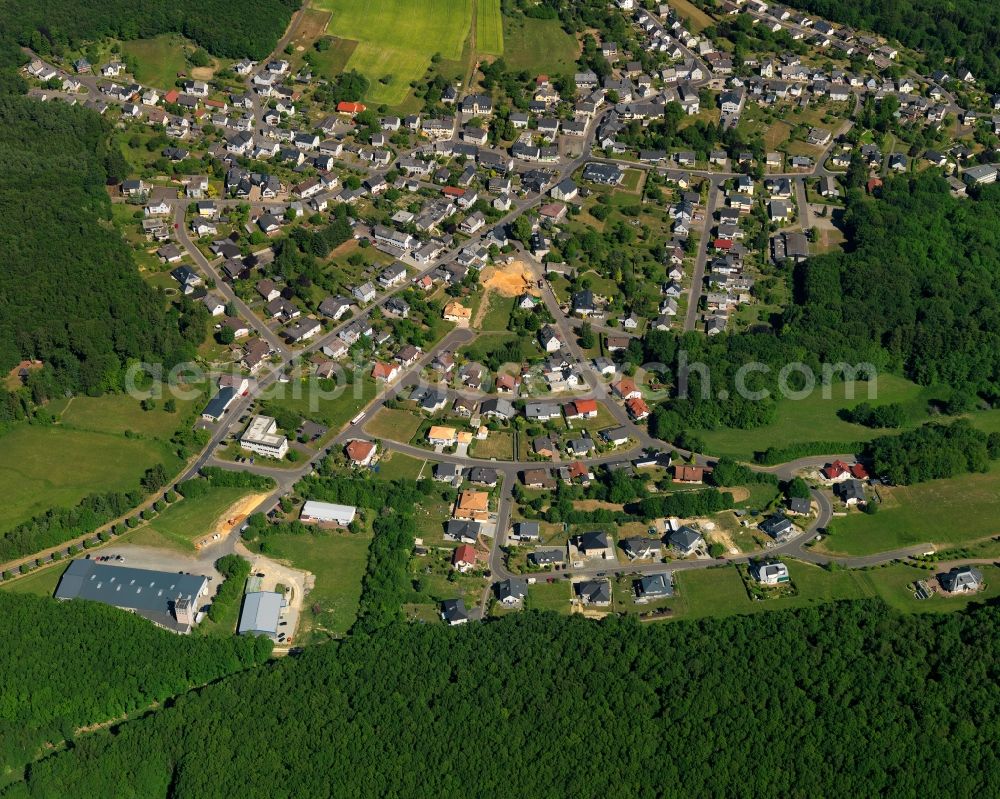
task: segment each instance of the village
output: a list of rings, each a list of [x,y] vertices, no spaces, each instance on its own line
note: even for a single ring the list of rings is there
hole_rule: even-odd
[[[344,474],[389,470],[442,484],[412,558],[415,581],[425,574],[454,591],[432,611],[450,625],[522,607],[534,591],[546,602],[588,613],[613,607],[643,614],[670,613],[677,575],[735,563],[752,599],[785,593],[796,578],[782,558],[820,565],[830,558],[812,549],[831,519],[880,503],[878,483],[854,457],[804,458],[755,472],[739,484],[718,481],[719,460],[662,444],[645,427],[658,391],[656,376],[640,381],[625,356],[651,331],[696,331],[710,337],[729,331],[764,329],[789,300],[777,275],[794,264],[840,247],[844,196],[850,187],[876,194],[886,175],[941,168],[957,197],[997,180],[997,165],[979,162],[985,137],[1000,134],[1000,96],[986,96],[968,70],[922,75],[886,40],[758,1],[721,3],[714,39],[688,28],[669,3],[651,11],[617,0],[629,37],[593,43],[610,72],[579,71],[569,80],[539,73],[520,83],[528,102],[514,103],[514,76],[447,87],[426,111],[400,116],[357,100],[332,101],[327,87],[294,52],[259,63],[239,61],[207,80],[178,76],[175,87],[140,86],[123,61],[33,60],[24,69],[36,98],[84,105],[113,120],[134,175],[114,187],[115,222],[130,242],[147,280],[170,295],[205,305],[215,328],[202,359],[221,373],[197,424],[211,436],[199,465],[247,469],[276,478],[280,489],[264,503],[273,518],[348,527],[357,511],[310,500],[275,510],[299,479],[332,458]],[[320,413],[270,392],[290,384],[333,384],[347,373],[351,388]],[[978,591],[984,578],[974,566],[961,566],[935,579],[943,594]],[[688,494],[691,513],[651,513],[638,498]],[[573,523],[566,506],[607,511],[607,524]],[[697,507],[700,486],[728,491],[727,507]],[[870,558],[870,564],[925,553],[912,547]],[[742,44],[738,68],[732,57],[737,34]]]

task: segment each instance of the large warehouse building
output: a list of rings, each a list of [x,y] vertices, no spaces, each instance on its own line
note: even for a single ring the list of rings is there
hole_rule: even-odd
[[[168,630],[179,633],[189,633],[196,622],[200,600],[208,592],[208,578],[202,575],[181,574],[101,564],[89,559],[78,559],[71,562],[61,579],[54,596],[60,600],[82,599],[100,602],[133,612]]]
[[[273,639],[277,639],[281,611],[285,604],[284,596],[280,593],[274,592],[257,591],[245,594],[238,629],[238,634],[267,635]]]
[[[305,502],[300,514],[300,520],[304,522],[327,523],[332,523],[342,526],[347,526],[354,520],[356,513],[356,507],[309,500]]]

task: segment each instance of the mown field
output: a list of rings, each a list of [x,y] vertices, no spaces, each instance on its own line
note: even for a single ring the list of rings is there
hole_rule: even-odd
[[[152,522],[128,535],[127,541],[131,543],[173,549],[186,553],[192,553],[196,550],[195,544],[215,530],[216,523],[231,505],[251,492],[244,488],[212,487],[205,495],[182,500],[168,507]]]
[[[295,568],[307,570],[315,575],[315,586],[307,597],[302,619],[302,632],[312,631],[314,637],[321,634],[341,635],[347,632],[356,616],[361,593],[362,576],[366,567],[368,550],[372,538],[371,533],[321,532],[308,535],[279,535],[270,537],[266,544],[266,556],[286,562]]]
[[[534,74],[545,73],[549,75],[576,71],[575,62],[580,49],[576,39],[564,31],[558,20],[546,20],[521,17],[517,19],[506,18],[503,26],[504,60],[512,70],[526,70]]]
[[[18,424],[0,437],[3,457],[0,461],[0,489],[5,499],[0,514],[0,529],[7,529],[53,507],[70,507],[90,493],[137,488],[139,480],[147,468],[162,462],[170,474],[181,466],[166,441],[183,420],[188,403],[178,402],[177,413],[162,411],[162,402],[152,411],[142,411],[137,400],[124,395],[97,398],[77,397],[64,404],[59,423],[50,426]]]
[[[410,82],[423,77],[435,53],[448,60],[461,59],[464,44],[471,30],[474,0],[416,0],[403,4],[390,0],[317,0],[316,5],[332,12],[328,32],[341,40],[352,40],[358,42],[346,62],[346,68],[357,70],[372,82],[367,100],[371,102],[399,106],[410,92]],[[477,25],[488,29],[488,20],[484,19]]]
[[[845,394],[845,383],[832,385],[830,399],[824,399],[819,388],[803,400],[782,399],[778,401],[777,422],[750,430],[724,429],[695,431],[704,441],[708,452],[718,455],[726,455],[744,460],[751,460],[756,451],[814,441],[845,442],[866,441],[893,431],[876,430],[842,420],[837,414],[839,410],[853,407],[863,402],[879,405],[899,402],[905,407],[911,426],[927,420],[927,403],[937,395],[933,388],[922,387],[895,375],[883,374],[878,376],[876,397],[869,400],[867,383],[860,382],[854,385],[854,398],[848,399]]]
[[[187,66],[184,47],[185,40],[174,34],[165,34],[149,39],[140,39],[122,42],[122,51],[136,59],[135,77],[140,83],[162,89],[168,89],[173,87],[179,73],[184,72]]]
[[[820,544],[824,550],[833,553],[859,556],[926,543],[950,547],[970,543],[997,534],[1000,530],[997,518],[997,499],[1000,494],[1000,467],[995,467],[988,474],[967,474],[944,480],[936,480],[911,486],[879,487],[884,502],[875,515],[853,512],[832,522],[833,533]]]

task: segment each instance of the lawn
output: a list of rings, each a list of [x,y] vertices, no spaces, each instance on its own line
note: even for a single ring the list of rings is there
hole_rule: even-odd
[[[783,447],[798,443],[824,441],[849,443],[868,440],[891,431],[873,429],[841,420],[837,415],[838,410],[869,401],[876,405],[899,402],[904,405],[913,424],[923,421],[926,417],[927,402],[936,395],[934,389],[919,386],[903,378],[884,373],[878,378],[876,399],[868,400],[868,383],[856,383],[854,399],[845,399],[844,383],[833,385],[830,399],[824,399],[819,387],[803,400],[783,399],[778,400],[777,422],[749,430],[722,429],[696,431],[705,442],[707,451],[715,455],[726,455],[745,460],[752,460],[754,452],[772,447]]]
[[[174,87],[178,73],[188,72],[185,49],[190,46],[186,39],[175,34],[165,34],[148,39],[136,39],[123,42],[121,46],[124,53],[135,58],[136,66],[135,78],[139,83],[157,88],[166,90]]]
[[[505,331],[509,329],[511,316],[516,298],[507,297],[494,292],[489,295],[489,305],[481,320],[479,327],[486,331]]]
[[[492,55],[499,56],[504,53],[503,25],[500,0],[477,0],[476,9],[476,52]]]
[[[470,455],[480,459],[513,460],[513,433],[506,431],[490,431],[487,440],[475,440],[470,447]]]
[[[367,561],[368,551],[372,537],[369,533],[324,532],[306,535],[279,535],[268,537],[266,545],[266,556],[283,561],[296,568],[306,570],[315,575],[315,585],[306,598],[299,637],[308,630],[315,639],[318,634],[344,635],[353,623],[357,613],[361,592],[361,584]]]
[[[557,19],[546,20],[523,17],[508,17],[504,22],[503,40],[504,44],[504,60],[512,71],[525,70],[532,74],[547,74],[572,73],[576,71],[576,62],[580,49],[576,39],[564,31]]]
[[[911,486],[879,487],[884,502],[875,515],[853,512],[842,518],[835,518],[831,524],[834,534],[822,541],[824,551],[854,555],[863,555],[926,543],[942,546],[955,546],[969,543],[997,534],[997,498],[1000,494],[1000,468],[995,468],[988,474],[968,474],[944,480],[936,480]]]
[[[425,468],[426,460],[398,452],[390,452],[383,456],[379,462],[377,476],[382,479],[387,480],[407,479],[415,481],[423,469],[423,476],[430,476],[430,467]]]
[[[552,583],[546,582],[545,577],[539,577],[537,582],[528,586],[528,594],[525,606],[533,610],[546,611],[553,611],[563,614],[569,614],[571,607],[570,603],[571,595],[571,586],[569,582],[557,577]]]
[[[721,616],[748,612],[754,609],[754,605],[749,598],[742,580],[736,568],[732,566],[692,570],[679,570],[674,574],[676,593],[681,598],[683,607],[682,615],[687,618],[697,618],[709,616]]]
[[[66,561],[61,563],[43,568],[31,574],[0,584],[0,589],[12,593],[23,593],[49,597],[53,596],[60,579],[67,565]]]
[[[196,551],[195,543],[215,531],[216,525],[228,508],[250,492],[246,488],[213,487],[203,496],[182,500],[170,506],[161,514],[147,525],[129,534],[129,543],[164,547],[188,553]]]
[[[422,423],[422,418],[417,414],[410,411],[383,407],[378,412],[368,423],[365,427],[366,432],[376,438],[393,440],[405,443],[410,441],[416,434]]]
[[[127,438],[123,435],[53,426],[29,425],[22,422],[0,437],[3,458],[0,467],[0,491],[5,499],[0,515],[0,529],[6,530],[53,507],[71,507],[90,493],[136,489],[146,469],[158,463],[164,464],[168,473],[174,473],[181,466],[167,444],[152,438]]]
[[[421,78],[426,72],[435,53],[448,60],[459,60],[472,23],[473,0],[416,0],[403,4],[390,0],[318,0],[317,5],[332,11],[329,32],[339,38],[358,42],[346,63],[346,68],[356,70],[368,78],[372,85],[366,99],[373,103],[400,105],[410,92],[410,82]]]

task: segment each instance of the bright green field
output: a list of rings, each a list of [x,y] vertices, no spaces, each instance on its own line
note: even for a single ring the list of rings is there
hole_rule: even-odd
[[[504,46],[504,60],[512,70],[525,70],[534,74],[545,74],[572,73],[576,71],[575,61],[579,53],[579,47],[575,39],[564,31],[558,20],[546,20],[521,17],[516,19],[508,18],[504,20],[503,42]]]
[[[504,53],[503,25],[500,0],[477,0],[476,41],[476,50],[481,53],[499,56]]]
[[[572,588],[569,582],[558,578],[552,583],[545,582],[545,576],[539,576],[537,582],[528,586],[527,607],[533,610],[546,611],[553,611],[563,614],[568,614],[571,609]]]
[[[12,593],[23,593],[52,597],[67,564],[66,560],[59,565],[44,568],[26,576],[17,578],[11,581],[0,584],[0,589]]]
[[[71,507],[92,492],[138,489],[139,481],[146,469],[157,463],[164,463],[169,474],[180,466],[166,445],[154,439],[127,439],[121,435],[62,428],[58,426],[45,427],[22,424],[0,437],[0,493],[5,498],[0,511],[0,529],[8,529],[53,507]]]
[[[705,441],[707,452],[718,455],[726,455],[744,460],[752,460],[754,452],[765,450],[769,447],[785,447],[793,444],[817,441],[846,442],[865,441],[892,431],[876,430],[844,421],[837,416],[838,410],[855,406],[867,400],[876,406],[896,402],[904,404],[913,424],[926,419],[927,402],[937,394],[934,389],[922,387],[898,376],[884,374],[879,376],[876,399],[868,400],[867,382],[855,384],[854,399],[845,399],[843,383],[833,385],[830,399],[824,399],[819,388],[803,400],[781,399],[778,404],[777,421],[769,425],[749,430],[724,429],[695,431]]]
[[[163,513],[147,525],[128,535],[128,543],[165,547],[189,553],[195,551],[195,543],[213,531],[215,524],[230,506],[250,492],[243,488],[215,487],[203,496],[181,500],[165,509]]]
[[[878,489],[885,500],[875,515],[852,511],[848,516],[835,518],[832,523],[834,533],[822,543],[824,550],[840,554],[863,555],[926,543],[948,546],[965,544],[997,534],[1000,530],[997,511],[1000,494],[1000,468],[996,467],[988,474],[968,474],[944,480],[937,480],[915,485]]]
[[[935,572],[902,563],[892,563],[883,567],[861,570],[827,570],[815,565],[791,559],[783,559],[798,593],[794,596],[755,602],[750,600],[735,566],[689,571],[680,571],[675,574],[676,598],[669,603],[678,618],[697,618],[813,606],[827,602],[845,599],[880,598],[895,609],[906,612],[944,612],[963,609],[972,601],[982,601],[1000,595],[1000,568],[993,566],[981,566],[987,585],[986,591],[967,597],[933,597],[927,600],[916,600],[908,586],[917,580],[930,578]]]
[[[316,6],[330,10],[332,15],[328,30],[333,36],[359,42],[347,62],[347,68],[357,70],[371,81],[368,101],[398,106],[409,94],[411,81],[420,79],[430,65],[432,56],[439,52],[444,59],[457,60],[461,58],[464,43],[471,29],[474,0],[411,0],[405,4],[393,0],[317,0]],[[380,82],[384,78],[392,78],[385,83]]]
[[[109,395],[100,398],[80,397],[52,402],[47,408],[60,422],[52,426],[19,424],[0,437],[0,490],[5,500],[0,510],[0,530],[4,530],[53,507],[71,507],[89,493],[137,488],[139,480],[147,468],[159,462],[171,473],[181,466],[167,442],[175,431],[182,425],[193,404],[202,400],[176,400],[177,410],[171,414],[163,410],[163,400],[158,400],[153,410],[143,412],[138,401],[126,395]]]
[[[134,57],[137,65],[135,79],[142,84],[162,89],[171,89],[177,80],[177,74],[188,70],[185,54],[186,40],[174,34],[165,34],[149,39],[139,39],[122,42],[122,51]]]
[[[361,593],[361,585],[371,538],[371,534],[331,533],[322,532],[308,535],[276,535],[269,538],[266,545],[266,556],[287,562],[294,567],[312,572],[315,576],[315,586],[306,598],[302,621],[315,633],[327,633],[340,636],[348,631],[356,616]],[[319,611],[315,616],[310,608],[319,604]]]
[[[416,458],[401,452],[394,452],[383,456],[378,465],[379,470],[377,476],[384,480],[408,479],[415,480],[423,468],[423,475],[427,477],[430,473],[430,466],[424,466],[426,462],[424,459]]]

